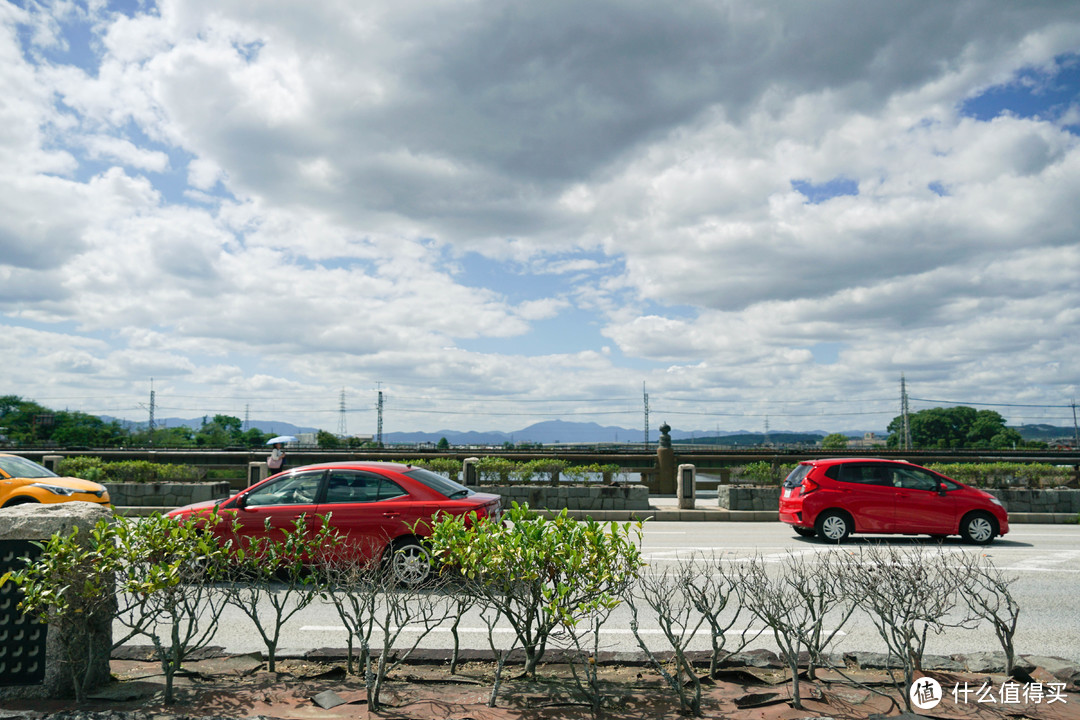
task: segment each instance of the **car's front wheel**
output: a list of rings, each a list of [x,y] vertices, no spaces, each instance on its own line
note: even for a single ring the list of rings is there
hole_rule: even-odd
[[[963,539],[970,543],[982,545],[990,543],[997,534],[998,529],[996,521],[989,513],[975,512],[964,517],[960,525],[960,533]]]
[[[402,585],[409,586],[421,585],[431,577],[432,569],[430,554],[417,538],[403,538],[395,541],[392,546],[389,560],[390,570],[395,580]]]
[[[845,513],[838,511],[828,511],[819,515],[815,524],[816,535],[827,541],[837,543],[841,542],[849,536],[854,529],[851,520]]]

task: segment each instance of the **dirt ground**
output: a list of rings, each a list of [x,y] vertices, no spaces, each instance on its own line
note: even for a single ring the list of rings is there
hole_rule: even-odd
[[[490,662],[466,662],[452,676],[446,663],[412,663],[397,670],[382,691],[383,708],[376,712],[369,708],[362,678],[346,674],[344,661],[287,659],[278,663],[277,673],[270,673],[258,655],[207,658],[189,664],[176,683],[177,703],[163,704],[163,679],[155,663],[139,660],[112,660],[112,671],[116,681],[79,706],[70,701],[6,701],[0,711],[0,718],[135,718],[151,720],[179,720],[183,718],[271,718],[285,720],[379,718],[390,720],[572,720],[595,717],[563,663],[542,665],[535,681],[515,678],[521,667],[507,666],[496,708],[487,707],[494,669]],[[779,668],[733,667],[704,682],[702,716],[735,720],[794,720],[817,717],[858,720],[902,714],[903,706],[885,671],[845,670],[850,680],[833,671],[822,672],[817,682],[802,681],[803,710],[790,706],[791,685],[787,672]],[[1074,688],[1057,701],[1000,702],[977,701],[975,691],[989,683],[996,698],[1005,676],[931,672],[943,689],[944,700],[933,710],[919,711],[925,717],[967,720],[1030,718],[1041,720],[1080,720],[1080,695]],[[603,663],[600,668],[604,699],[602,718],[681,718],[678,700],[656,671],[638,664]],[[953,701],[952,688],[967,683],[972,690],[967,703]],[[1041,669],[1034,670],[1031,680],[1040,684],[1061,682]]]

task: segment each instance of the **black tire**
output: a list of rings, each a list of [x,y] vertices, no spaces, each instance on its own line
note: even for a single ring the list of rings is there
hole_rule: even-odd
[[[3,505],[4,508],[12,507],[25,504],[39,504],[39,501],[31,497],[25,496],[18,496],[13,498]]]
[[[982,512],[974,512],[965,516],[960,523],[960,535],[966,542],[978,545],[987,545],[997,536],[999,528],[996,519],[988,513]]]
[[[391,547],[388,559],[388,568],[396,582],[404,586],[413,586],[422,585],[432,577],[432,567],[430,554],[428,550],[416,537],[396,539]]]
[[[853,524],[849,516],[842,511],[831,510],[820,514],[815,523],[816,535],[826,542],[837,543],[843,542],[854,530]]]
[[[814,537],[817,533],[815,529],[811,528],[807,528],[796,526],[792,526],[793,531],[799,536],[809,538]]]

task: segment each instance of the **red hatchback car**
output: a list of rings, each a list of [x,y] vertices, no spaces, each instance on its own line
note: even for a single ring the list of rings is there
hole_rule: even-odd
[[[344,535],[348,547],[362,559],[387,558],[398,580],[406,584],[422,583],[431,572],[428,553],[420,540],[431,531],[425,523],[437,512],[464,515],[475,511],[478,517],[501,517],[501,496],[475,492],[432,471],[403,464],[377,462],[337,462],[300,467],[266,479],[228,499],[198,503],[175,509],[167,515],[180,518],[229,511],[237,518],[240,536],[267,536],[267,520],[272,535],[293,527],[297,518],[304,516],[313,533],[319,516],[330,515],[330,524]]]
[[[1001,502],[994,496],[907,461],[865,458],[807,460],[799,464],[784,481],[779,504],[779,517],[798,534],[807,537],[818,536],[830,542],[840,542],[853,533],[924,534],[939,537],[958,534],[970,543],[986,544],[1009,531],[1007,512]]]

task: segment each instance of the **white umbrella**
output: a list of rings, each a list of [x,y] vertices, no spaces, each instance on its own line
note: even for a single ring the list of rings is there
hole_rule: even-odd
[[[270,439],[266,443],[266,445],[271,445],[281,443],[298,442],[298,440],[295,436],[289,435],[281,435]]]

